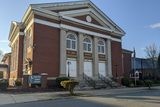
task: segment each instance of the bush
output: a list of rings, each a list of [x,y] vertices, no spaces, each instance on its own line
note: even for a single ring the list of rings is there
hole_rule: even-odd
[[[121,81],[122,85],[129,87],[130,87],[130,86],[132,83],[130,79],[128,78],[122,78]]]
[[[144,81],[140,80],[136,80],[136,85],[139,86],[144,86],[145,85]]]
[[[70,79],[67,77],[59,77],[55,79],[57,80],[56,81],[57,87],[62,88],[63,88],[60,83],[62,82],[60,81],[65,81]]]
[[[62,85],[65,89],[69,90],[70,94],[73,95],[74,94],[73,90],[74,91],[75,86],[79,84],[79,83],[73,80],[67,80],[65,81],[61,81],[60,85],[61,83],[61,87]]]
[[[160,85],[160,80],[155,80],[154,79],[153,84],[157,84]]]
[[[145,84],[150,90],[153,82],[150,80],[145,80]]]
[[[8,85],[8,81],[4,79],[0,80],[0,89],[3,91],[7,90]]]
[[[22,86],[22,82],[20,80],[16,80],[15,83],[16,86]]]

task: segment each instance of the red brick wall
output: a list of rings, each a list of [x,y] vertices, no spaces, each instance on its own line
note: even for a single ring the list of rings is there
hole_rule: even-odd
[[[123,53],[123,65],[124,75],[125,77],[129,77],[129,73],[131,70],[131,53]]]
[[[48,73],[48,77],[55,77],[59,76],[60,56],[60,30],[55,28],[39,24],[35,23],[34,22],[33,39],[33,43],[34,47],[33,52],[33,69],[32,73]]]
[[[112,41],[111,43],[111,47],[112,61],[112,72],[114,79],[115,77],[116,79],[116,74],[118,79],[119,78],[118,80],[120,80],[120,79],[123,75],[122,66],[122,52],[121,43],[120,42]]]

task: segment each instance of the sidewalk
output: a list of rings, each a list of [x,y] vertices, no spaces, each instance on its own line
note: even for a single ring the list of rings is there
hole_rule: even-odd
[[[70,98],[72,97],[68,97],[69,92],[68,91],[64,92],[64,91],[62,92],[55,92],[33,93],[17,94],[8,94],[0,93],[0,105],[7,104],[20,103],[34,101],[46,100],[50,100],[62,98]],[[102,96],[118,94],[129,93],[133,93],[137,92],[146,91],[147,89],[147,87],[141,87],[139,88],[128,88],[112,89],[106,89],[96,90],[80,91],[75,91],[75,93],[76,93],[83,97],[84,96]],[[160,89],[160,87],[151,87],[154,89]],[[77,97],[79,96],[74,96]]]

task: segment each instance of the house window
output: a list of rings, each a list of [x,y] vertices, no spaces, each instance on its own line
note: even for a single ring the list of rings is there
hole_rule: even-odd
[[[66,40],[67,49],[72,50],[76,50],[77,46],[77,39],[75,35],[75,34],[70,33],[70,34],[67,35],[67,42]]]
[[[85,38],[83,41],[83,48],[85,52],[91,52],[92,50],[92,43],[90,38]]]
[[[98,53],[103,54],[105,53],[105,42],[103,40],[99,40],[98,43]]]

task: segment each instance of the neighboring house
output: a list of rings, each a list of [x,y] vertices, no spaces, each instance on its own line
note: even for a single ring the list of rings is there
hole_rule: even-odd
[[[151,59],[137,58],[132,58],[132,70],[131,74],[132,78],[134,75],[133,75],[136,70],[139,74],[137,75],[139,75],[139,79],[151,79],[155,77],[156,75],[155,74],[156,70],[156,66],[153,66],[157,64],[153,64],[152,60]]]
[[[124,70],[123,75],[125,77],[130,77],[130,73],[132,70],[132,55],[133,51],[128,50],[124,49],[122,51],[122,57],[123,61],[122,59],[123,63],[122,61],[123,67],[123,72]]]
[[[11,58],[11,53],[6,53],[3,57],[1,61],[2,64],[0,64],[0,69],[2,75],[3,73],[3,78],[5,79],[9,79],[10,77],[10,72]]]
[[[68,76],[73,77],[77,79],[82,79],[84,75],[93,78],[97,78],[99,74],[107,77],[111,77],[115,78],[119,77],[119,82],[123,75],[122,52],[122,38],[126,33],[118,26],[107,16],[95,5],[91,1],[87,0],[86,1],[77,1],[57,3],[31,4],[25,13],[22,19],[22,22],[12,22],[11,25],[9,37],[10,45],[12,51],[11,58],[11,78],[20,79],[20,81],[23,77],[23,75],[31,75],[35,74],[48,73],[48,80],[53,80],[57,77],[64,76]]]

